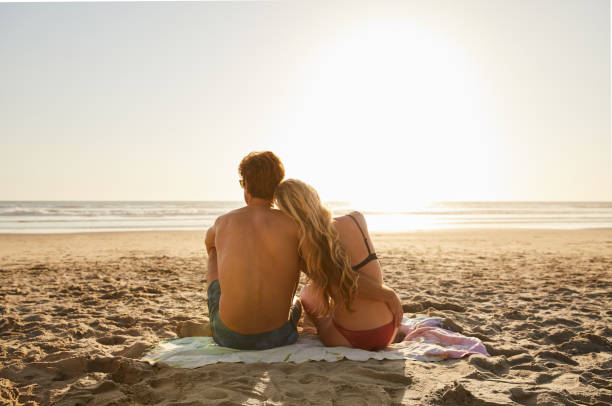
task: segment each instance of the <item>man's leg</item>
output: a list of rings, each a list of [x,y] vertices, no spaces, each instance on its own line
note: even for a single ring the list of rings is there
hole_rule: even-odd
[[[217,258],[217,253],[214,247],[208,251],[208,261],[206,281],[208,285],[207,292],[207,302],[211,331],[214,339],[217,325],[217,321],[219,308],[219,304],[221,293],[218,277]]]

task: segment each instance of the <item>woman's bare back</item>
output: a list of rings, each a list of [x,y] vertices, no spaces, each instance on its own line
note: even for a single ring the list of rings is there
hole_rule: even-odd
[[[387,324],[393,320],[392,314],[385,303],[367,299],[356,296],[352,307],[353,313],[341,306],[334,311],[333,319],[344,328],[351,330],[369,330]],[[364,216],[358,212],[354,212],[349,215],[335,218],[333,224],[338,232],[340,241],[347,252],[353,266],[360,263],[375,251],[369,234]],[[358,271],[361,277],[368,277],[382,285],[382,272],[380,264],[376,258],[364,264]],[[360,230],[355,222],[359,223]]]

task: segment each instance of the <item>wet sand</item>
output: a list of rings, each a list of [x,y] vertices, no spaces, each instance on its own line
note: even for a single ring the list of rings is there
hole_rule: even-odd
[[[60,405],[145,404],[189,405],[242,404],[358,405],[363,404],[470,405],[612,405],[612,230],[555,231],[551,230],[456,230],[374,235],[374,242],[383,266],[385,282],[400,294],[407,316],[440,316],[449,329],[481,338],[492,356],[432,363],[410,361],[324,362],[261,364],[217,364],[190,370],[151,366],[138,361],[148,346],[174,336],[178,322],[202,319],[206,318],[204,232],[175,231],[44,235],[0,235],[0,404],[56,404]]]

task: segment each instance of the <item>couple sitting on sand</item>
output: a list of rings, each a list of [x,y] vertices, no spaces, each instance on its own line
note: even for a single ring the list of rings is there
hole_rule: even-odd
[[[363,215],[357,212],[336,218],[323,206],[316,191],[310,186],[298,180],[290,179],[284,181],[284,166],[273,152],[255,152],[246,156],[239,165],[240,184],[244,190],[246,206],[220,216],[206,234],[206,247],[208,254],[208,303],[210,323],[214,340],[221,346],[252,350],[266,349],[295,343],[298,337],[297,326],[303,308],[316,325],[320,340],[327,346],[347,346],[370,350],[383,348],[393,341],[402,317],[401,303],[394,291],[383,285],[381,271]],[[309,277],[309,283],[302,288],[299,299],[294,299],[301,270]]]

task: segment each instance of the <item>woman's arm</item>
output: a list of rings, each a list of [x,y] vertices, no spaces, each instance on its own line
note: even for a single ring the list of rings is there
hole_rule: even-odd
[[[393,316],[393,319],[396,326],[400,326],[403,318],[403,308],[400,299],[392,289],[385,285],[381,285],[376,281],[361,273],[360,272],[358,280],[358,295],[364,298],[383,302],[387,305]]]

